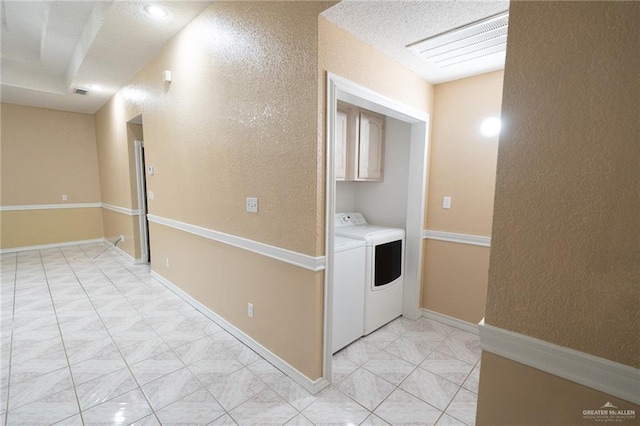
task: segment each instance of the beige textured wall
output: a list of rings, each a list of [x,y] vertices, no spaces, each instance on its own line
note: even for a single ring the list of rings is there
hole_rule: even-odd
[[[132,187],[131,182],[136,178],[131,173],[129,162],[129,149],[127,127],[127,122],[131,117],[127,117],[124,105],[120,104],[112,100],[99,110],[95,116],[95,122],[100,182],[102,202],[108,204],[125,208],[133,208],[132,201]]]
[[[485,118],[500,116],[503,76],[503,71],[498,71],[436,85],[434,89],[434,96],[426,225],[427,229],[485,236],[491,235],[498,137],[487,138],[480,134],[480,125]],[[488,276],[489,248],[436,241],[425,241],[424,254],[421,307],[473,323],[479,322],[484,316]],[[452,197],[452,209],[442,209],[443,195]]]
[[[2,206],[77,203],[98,203],[101,199],[98,173],[94,119],[91,115],[7,104],[1,104],[1,202]],[[2,248],[20,247],[97,238],[101,237],[102,222],[100,209],[92,208],[75,209],[8,211],[2,212]],[[67,201],[62,201],[62,194],[67,195]]]
[[[421,307],[476,324],[484,317],[489,259],[489,248],[434,240],[426,240],[423,255],[423,285],[421,297]]]
[[[484,351],[481,360],[480,381],[476,422],[478,426],[558,425],[593,425],[599,423],[583,417],[583,410],[597,410],[609,401],[621,410],[636,410],[636,419],[612,423],[624,425],[637,425],[640,406],[527,366]]]
[[[98,113],[100,144],[103,148],[105,170],[112,168],[120,176],[115,178],[102,174],[105,202],[128,203],[130,195],[126,146],[109,142],[126,140],[126,122],[142,112],[148,164],[155,166],[155,174],[147,180],[148,189],[154,191],[155,199],[149,201],[150,213],[316,256],[316,223],[318,207],[316,194],[318,186],[317,103],[317,15],[329,4],[321,2],[216,2],[188,26]],[[260,211],[258,215],[245,213],[245,198],[249,196],[259,197]],[[162,83],[162,73],[166,68],[173,72],[173,83]]]
[[[0,248],[4,249],[11,248],[95,239],[102,238],[102,213],[100,208],[76,208],[72,209],[54,209],[40,210],[6,211],[0,212],[2,228],[0,234]]]
[[[251,336],[264,346],[287,361],[297,369],[309,377],[316,378],[321,376],[323,295],[322,274],[313,272],[260,255],[151,223],[151,242],[154,258],[163,260],[154,265],[154,270],[174,283],[180,283],[183,290]],[[254,319],[246,315],[247,303],[254,304]],[[163,261],[170,257],[170,269]]]
[[[321,94],[322,102],[320,111],[324,111],[325,105],[324,101],[326,77],[326,71],[331,72],[383,95],[421,111],[431,113],[433,105],[433,85],[403,66],[347,32],[321,16],[319,20],[319,40],[318,63],[320,71]]]
[[[111,243],[115,243],[121,235],[124,237],[124,241],[118,241],[117,246],[135,259],[139,259],[141,255],[140,242],[140,235],[138,217],[124,214],[103,208],[102,210],[103,218],[103,236]]]
[[[62,195],[68,195],[67,203],[91,203],[100,202],[100,189],[97,171],[97,161],[94,119],[92,115],[68,112],[9,104],[1,104],[2,170],[2,205],[63,204]]]
[[[427,229],[486,236],[490,236],[493,211],[494,192],[498,141],[498,136],[487,138],[480,133],[480,125],[486,117],[500,117],[502,95],[503,71],[498,71],[436,85],[434,91],[434,103],[432,124],[427,216]],[[452,196],[452,209],[442,209],[443,196]]]
[[[98,150],[100,181],[104,203],[133,210],[138,210],[135,155],[134,140],[143,140],[143,129],[141,125],[126,123],[134,117],[125,116],[125,110],[112,101],[96,113],[96,135]],[[124,241],[118,242],[117,246],[135,259],[140,258],[141,252],[138,217],[103,208],[103,236],[113,243],[121,234],[125,237]]]
[[[506,126],[500,140],[486,320],[489,324],[628,365],[640,367],[640,291],[640,154],[639,133],[640,65],[638,24],[640,20],[640,2],[511,2],[509,41],[505,71],[502,116]]]
[[[147,165],[154,165],[155,174],[147,177],[147,188],[156,195],[149,203],[149,213],[315,256],[323,236],[318,231],[317,220],[324,208],[317,193],[323,184],[317,157],[323,152],[317,139],[318,93],[317,40],[318,14],[331,3],[313,2],[215,2],[191,23],[96,115],[96,121],[104,202],[133,209],[135,192],[130,145],[132,129],[126,122],[142,113]],[[248,252],[156,225],[150,225],[152,268],[313,379],[321,377],[322,317],[322,275]],[[136,224],[116,213],[105,213],[105,235],[133,233]],[[259,197],[259,214],[245,213],[245,197]],[[248,302],[253,302],[258,320],[249,321],[246,312]],[[174,82],[164,85],[161,72],[171,69]],[[130,254],[135,250],[127,237],[122,248]],[[166,270],[165,259],[169,257],[171,269]]]

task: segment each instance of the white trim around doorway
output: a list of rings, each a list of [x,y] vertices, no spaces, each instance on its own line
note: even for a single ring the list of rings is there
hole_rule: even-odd
[[[405,281],[403,316],[416,320],[421,314],[419,303],[421,277],[423,241],[422,236],[425,213],[428,155],[429,114],[398,102],[332,73],[327,73],[326,82],[326,168],[325,195],[325,254],[324,297],[323,376],[327,381],[331,379],[332,359],[331,346],[333,281],[334,220],[336,191],[334,163],[335,125],[337,101],[341,100],[352,104],[411,124],[411,140],[406,230]]]

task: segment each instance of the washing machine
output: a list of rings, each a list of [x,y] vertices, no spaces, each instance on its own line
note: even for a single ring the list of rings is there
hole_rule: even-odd
[[[365,264],[364,309],[363,335],[367,335],[385,324],[402,315],[403,301],[404,274],[405,230],[400,228],[393,228],[369,225],[361,213],[355,212],[351,213],[336,213],[334,223],[335,235],[363,241],[366,245]]]
[[[332,353],[336,352],[359,338],[363,335],[364,321],[364,300],[366,243],[361,240],[337,236],[334,239],[334,265],[333,296]]]

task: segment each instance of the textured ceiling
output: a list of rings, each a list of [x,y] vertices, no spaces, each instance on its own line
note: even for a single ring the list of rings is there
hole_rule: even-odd
[[[169,11],[169,16],[159,21],[151,18],[143,12],[144,1],[85,0],[77,1],[21,1],[1,1],[1,97],[4,102],[89,113],[94,113],[111,98],[116,91],[161,50],[163,46],[204,9],[212,1],[157,1]],[[433,68],[405,47],[410,44],[507,9],[508,1],[463,2],[447,1],[354,1],[346,0],[322,13],[326,18],[434,83],[451,80],[502,68],[503,57],[491,63],[475,63],[471,66],[456,66],[444,71]],[[87,96],[73,94],[75,88],[90,89]]]
[[[1,7],[2,20],[1,39],[2,102],[14,103],[94,114],[127,81],[161,50],[163,46],[208,5],[210,1],[161,1],[155,3],[163,5],[168,12],[168,16],[161,20],[153,19],[143,12],[143,1],[123,1],[85,0],[76,1],[3,1]],[[83,96],[72,93],[76,87],[88,89],[90,94]]]
[[[430,65],[406,48],[405,46],[509,9],[509,1],[365,1],[345,0],[322,13],[325,18],[417,73],[432,83],[439,83],[504,68],[504,55],[497,55],[491,58],[460,65],[446,69],[440,69]]]

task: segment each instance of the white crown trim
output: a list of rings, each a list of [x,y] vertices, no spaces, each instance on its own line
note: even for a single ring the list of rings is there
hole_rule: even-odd
[[[325,269],[325,256],[315,257],[281,248],[236,236],[205,228],[170,219],[148,214],[147,217],[150,222],[166,226],[239,248],[259,254],[316,272]]]
[[[491,237],[475,235],[432,230],[423,230],[423,239],[428,239],[451,242],[472,245],[486,247],[491,247]]]
[[[27,205],[16,205],[0,206],[0,211],[15,211],[38,210],[63,209],[91,208],[98,208],[102,207],[102,203],[66,203],[64,204],[49,204]]]
[[[622,364],[572,349],[486,324],[483,319],[478,326],[481,346],[484,350],[568,380],[640,405],[640,369]]]
[[[151,270],[151,276],[175,293],[193,307],[199,311],[242,342],[269,362],[309,392],[315,394],[330,384],[323,378],[312,380],[278,356],[245,333],[201,303],[183,290],[156,272]]]

